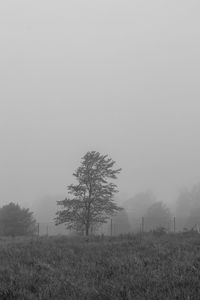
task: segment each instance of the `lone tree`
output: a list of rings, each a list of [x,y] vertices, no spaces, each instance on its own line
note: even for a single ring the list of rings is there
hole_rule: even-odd
[[[107,219],[122,209],[114,201],[114,194],[118,192],[117,187],[114,183],[109,181],[109,179],[117,179],[117,175],[120,173],[121,169],[113,169],[115,162],[106,155],[102,155],[98,152],[92,151],[86,153],[82,159],[80,167],[73,174],[78,182],[77,184],[72,184],[68,186],[68,193],[69,197],[56,203],[63,208],[57,212],[56,225],[64,223],[68,229],[73,229],[77,231],[85,231],[87,237],[92,226],[104,223],[108,220]]]
[[[36,222],[33,216],[33,213],[29,211],[29,209],[22,208],[17,204],[11,202],[11,203],[0,208],[0,234],[6,236],[20,236],[31,235],[35,233],[36,231]]]

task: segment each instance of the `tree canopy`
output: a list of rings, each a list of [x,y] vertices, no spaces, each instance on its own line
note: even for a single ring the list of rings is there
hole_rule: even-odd
[[[22,208],[17,204],[11,202],[11,203],[0,208],[0,234],[6,236],[15,236],[30,235],[34,233],[35,233],[36,227],[36,222],[33,216],[33,213],[29,211],[29,209]]]
[[[84,157],[82,157],[81,164],[73,175],[78,183],[69,185],[68,188],[68,196],[66,199],[56,202],[62,208],[57,212],[56,225],[65,223],[68,229],[74,229],[77,231],[84,231],[87,236],[92,226],[99,224],[105,223],[108,219],[111,216],[122,209],[114,202],[114,195],[118,192],[117,187],[111,180],[117,179],[117,175],[120,173],[121,169],[113,169],[115,162],[106,155],[102,155],[98,152],[92,151],[86,153]]]

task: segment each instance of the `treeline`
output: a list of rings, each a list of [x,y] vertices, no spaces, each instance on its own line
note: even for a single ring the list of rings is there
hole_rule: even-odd
[[[163,227],[167,231],[171,231],[173,226],[173,215],[169,208],[162,202],[156,200],[152,193],[146,192],[148,193],[141,193],[130,199],[124,203],[124,210],[119,212],[116,216],[113,217],[112,222],[112,230],[114,235],[127,233],[130,232],[148,231]]]
[[[136,194],[134,197],[124,202],[123,206],[125,211],[119,213],[118,215],[113,218],[113,224],[114,232],[118,233],[133,232],[138,232],[139,230],[143,230],[148,231],[163,227],[167,231],[185,231],[195,229],[200,227],[200,184],[196,184],[198,185],[193,186],[190,190],[185,188],[181,190],[174,206],[174,210],[170,209],[164,202],[157,200],[153,192],[148,191]]]
[[[93,227],[91,233],[97,234],[100,233],[111,234],[116,235],[131,232],[137,232],[141,230],[149,231],[163,227],[167,231],[178,231],[189,230],[200,227],[200,183],[195,185],[190,189],[183,188],[179,194],[173,211],[165,204],[162,202],[157,200],[153,192],[149,191],[137,194],[132,198],[124,202],[122,210],[112,217],[112,225],[110,219],[106,225],[97,226],[97,230]],[[37,224],[32,212],[27,208],[22,208],[17,204],[11,202],[11,203],[0,208],[0,236],[24,236],[37,234],[38,228]]]

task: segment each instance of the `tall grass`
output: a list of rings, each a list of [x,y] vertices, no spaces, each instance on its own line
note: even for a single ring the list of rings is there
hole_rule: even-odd
[[[147,234],[142,236],[131,235],[112,238],[94,238],[90,240],[62,237],[31,239],[0,240],[0,299],[27,299],[103,299],[160,299],[200,299],[200,235],[170,235],[156,236],[152,234]]]

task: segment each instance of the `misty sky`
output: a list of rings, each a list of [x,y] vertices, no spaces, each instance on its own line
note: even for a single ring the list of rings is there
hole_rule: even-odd
[[[121,194],[128,198],[138,192],[150,189],[156,193],[158,200],[172,202],[182,186],[191,186],[200,181],[200,88],[199,84],[200,72],[200,36],[199,1],[171,0],[145,0],[100,0],[55,1],[47,0],[7,0],[0,3],[0,132],[1,141],[0,154],[0,193],[1,205],[14,200],[23,205],[33,207],[46,195],[66,194],[66,186],[72,182],[72,173],[79,165],[81,157],[89,150],[96,150],[103,154],[109,154],[123,170],[118,181]]]

